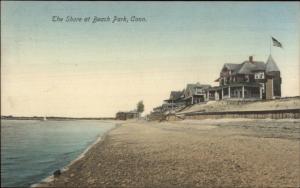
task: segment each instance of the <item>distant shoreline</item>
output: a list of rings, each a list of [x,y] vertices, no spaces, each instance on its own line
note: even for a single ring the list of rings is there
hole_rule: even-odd
[[[69,120],[115,120],[115,118],[111,117],[100,117],[102,118],[93,117],[89,118],[89,117],[80,118],[70,117],[57,117],[53,116],[47,117],[46,115],[47,120],[54,120],[58,121]],[[1,120],[44,120],[44,117],[36,116],[32,117],[20,116],[1,116]]]

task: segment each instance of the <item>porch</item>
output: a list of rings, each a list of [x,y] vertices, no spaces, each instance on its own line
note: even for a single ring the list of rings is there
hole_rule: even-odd
[[[184,100],[186,105],[199,104],[197,103],[205,102],[206,100],[206,94],[197,94],[199,95],[195,95],[185,98]]]
[[[208,99],[211,100],[252,100],[262,99],[263,94],[261,85],[257,83],[240,83],[236,84],[233,84],[221,86],[217,87],[207,91]]]

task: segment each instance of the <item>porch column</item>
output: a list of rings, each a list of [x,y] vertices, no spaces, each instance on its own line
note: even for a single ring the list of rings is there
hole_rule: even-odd
[[[209,91],[207,91],[206,94],[206,101],[209,101]]]
[[[276,98],[274,96],[274,81],[272,77],[272,99]]]
[[[262,99],[262,87],[260,87],[260,99]]]
[[[217,98],[217,91],[214,91],[214,100],[219,100],[219,95]]]
[[[193,104],[193,95],[192,98],[191,104]]]
[[[244,86],[242,86],[242,97],[244,100]]]
[[[222,101],[224,99],[224,95],[223,88],[222,89]]]
[[[230,85],[228,88],[228,98],[232,97],[230,95]]]

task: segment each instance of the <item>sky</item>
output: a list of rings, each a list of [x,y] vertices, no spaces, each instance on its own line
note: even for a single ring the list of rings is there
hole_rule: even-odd
[[[117,111],[134,110],[138,101],[143,100],[145,105],[145,114],[150,112],[153,108],[162,104],[163,100],[168,98],[171,90],[181,90],[189,83],[199,82],[205,84],[218,85],[214,80],[218,78],[221,69],[224,63],[241,63],[251,55],[257,60],[266,61],[270,53],[270,41],[271,35],[282,43],[284,48],[272,47],[272,55],[281,71],[282,79],[282,96],[292,96],[299,95],[300,85],[299,79],[300,59],[300,2],[294,2],[110,2],[40,2],[36,1],[32,2],[5,2],[1,1],[1,115],[96,117],[113,117]],[[102,22],[92,23],[95,16],[101,18],[127,17],[128,22]],[[68,16],[75,18],[91,18],[85,22],[66,22]],[[132,16],[145,19],[140,22],[130,22]],[[53,16],[63,17],[63,21],[53,21]]]

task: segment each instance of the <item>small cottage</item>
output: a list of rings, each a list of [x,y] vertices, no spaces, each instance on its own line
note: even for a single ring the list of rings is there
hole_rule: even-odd
[[[121,120],[134,119],[139,118],[139,113],[135,110],[131,111],[125,112],[118,112],[116,115],[116,120]]]

